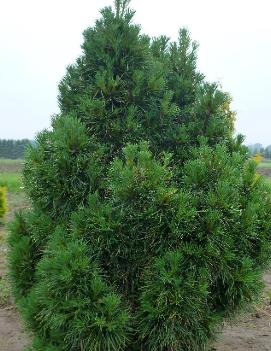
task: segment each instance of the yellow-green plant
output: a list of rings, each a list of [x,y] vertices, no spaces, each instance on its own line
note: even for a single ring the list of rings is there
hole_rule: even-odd
[[[2,218],[5,214],[7,211],[7,201],[6,188],[4,187],[0,187],[0,218]]]
[[[263,156],[259,153],[255,154],[252,158],[254,161],[258,164],[263,160]]]

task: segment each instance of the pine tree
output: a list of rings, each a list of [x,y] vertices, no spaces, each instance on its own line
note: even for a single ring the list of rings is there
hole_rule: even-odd
[[[247,149],[242,145],[242,137],[233,135],[235,114],[230,109],[230,97],[215,84],[206,82],[203,75],[196,70],[197,44],[191,40],[188,30],[181,28],[178,42],[173,43],[165,36],[153,39],[141,34],[140,27],[132,23],[134,13],[128,6],[130,1],[116,0],[114,8],[104,8],[95,26],[84,31],[83,55],[68,70],[59,87],[60,114],[52,119],[52,129],[39,133],[35,145],[28,149],[24,174],[25,187],[32,202],[31,210],[18,213],[11,227],[9,255],[14,296],[20,311],[30,330],[34,333],[33,350],[62,351],[109,351],[124,350],[177,351],[206,349],[224,321],[246,307],[259,296],[262,286],[262,273],[268,264],[270,255],[270,195],[261,177],[256,174],[254,162],[248,159]]]

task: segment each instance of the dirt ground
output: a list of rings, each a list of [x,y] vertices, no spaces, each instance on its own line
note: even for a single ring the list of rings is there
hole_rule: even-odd
[[[22,168],[22,165],[23,161],[21,160],[4,160],[2,159],[0,163],[0,174],[1,172],[6,173],[4,172],[12,173],[16,173],[21,172]]]
[[[24,331],[22,327],[18,316],[16,310],[13,308],[9,310],[0,309],[0,351],[22,351],[28,343],[28,336]]]
[[[5,242],[6,234],[6,224],[12,217],[14,212],[19,209],[27,206],[27,202],[24,195],[21,193],[8,194],[8,207],[11,209],[5,219],[5,223],[0,223],[0,351],[22,351],[28,343],[28,336],[24,330],[15,307],[12,301],[10,291],[8,284],[7,272],[6,255],[7,250]]]
[[[271,308],[270,301],[268,296],[271,290],[271,270],[264,275],[265,286],[266,285],[264,296],[263,305],[257,308],[255,312],[237,320],[233,325],[229,325],[225,327],[218,341],[214,346],[214,350],[219,351],[271,351]]]
[[[268,295],[271,290],[271,271],[265,274],[264,279],[266,286],[262,307],[260,306],[252,313],[239,319],[232,325],[228,325],[223,329],[223,333],[219,336],[217,343],[214,344],[212,350],[215,351],[271,351],[271,307]],[[17,312],[11,298],[9,291],[3,293],[3,284],[1,284],[0,291],[0,313],[0,351],[23,351],[24,347],[29,343],[30,338],[24,330]],[[6,247],[5,243],[6,229],[4,224],[0,225],[0,283],[7,282],[7,270],[5,257],[6,255]],[[9,214],[7,220],[11,218],[14,210],[27,206],[23,195],[11,195],[9,199],[10,206],[13,210]]]
[[[258,170],[259,173],[265,176],[270,177],[271,177],[271,168],[263,168],[259,167]]]

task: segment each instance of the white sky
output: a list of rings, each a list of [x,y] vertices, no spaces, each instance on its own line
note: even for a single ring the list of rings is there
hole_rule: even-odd
[[[179,27],[186,26],[190,31],[193,39],[199,42],[199,68],[210,81],[220,81],[224,89],[233,96],[233,108],[237,113],[236,131],[245,134],[247,143],[261,142],[266,145],[271,143],[271,0],[159,0],[132,0],[131,7],[136,10],[135,22],[141,24],[143,32],[152,36],[164,34],[176,40]],[[67,65],[74,62],[81,51],[82,31],[93,24],[99,15],[99,8],[113,4],[113,0],[0,0],[0,138],[33,138],[38,131],[49,126],[51,115],[58,112],[57,99],[57,84],[63,76]]]

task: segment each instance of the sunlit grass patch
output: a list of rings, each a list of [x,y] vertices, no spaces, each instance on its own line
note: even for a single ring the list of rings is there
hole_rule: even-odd
[[[13,173],[5,172],[1,172],[0,175],[0,186],[2,186],[6,187],[9,192],[17,192],[22,190],[22,178],[20,173]]]
[[[271,160],[264,159],[263,161],[259,163],[258,167],[261,168],[271,168]]]

